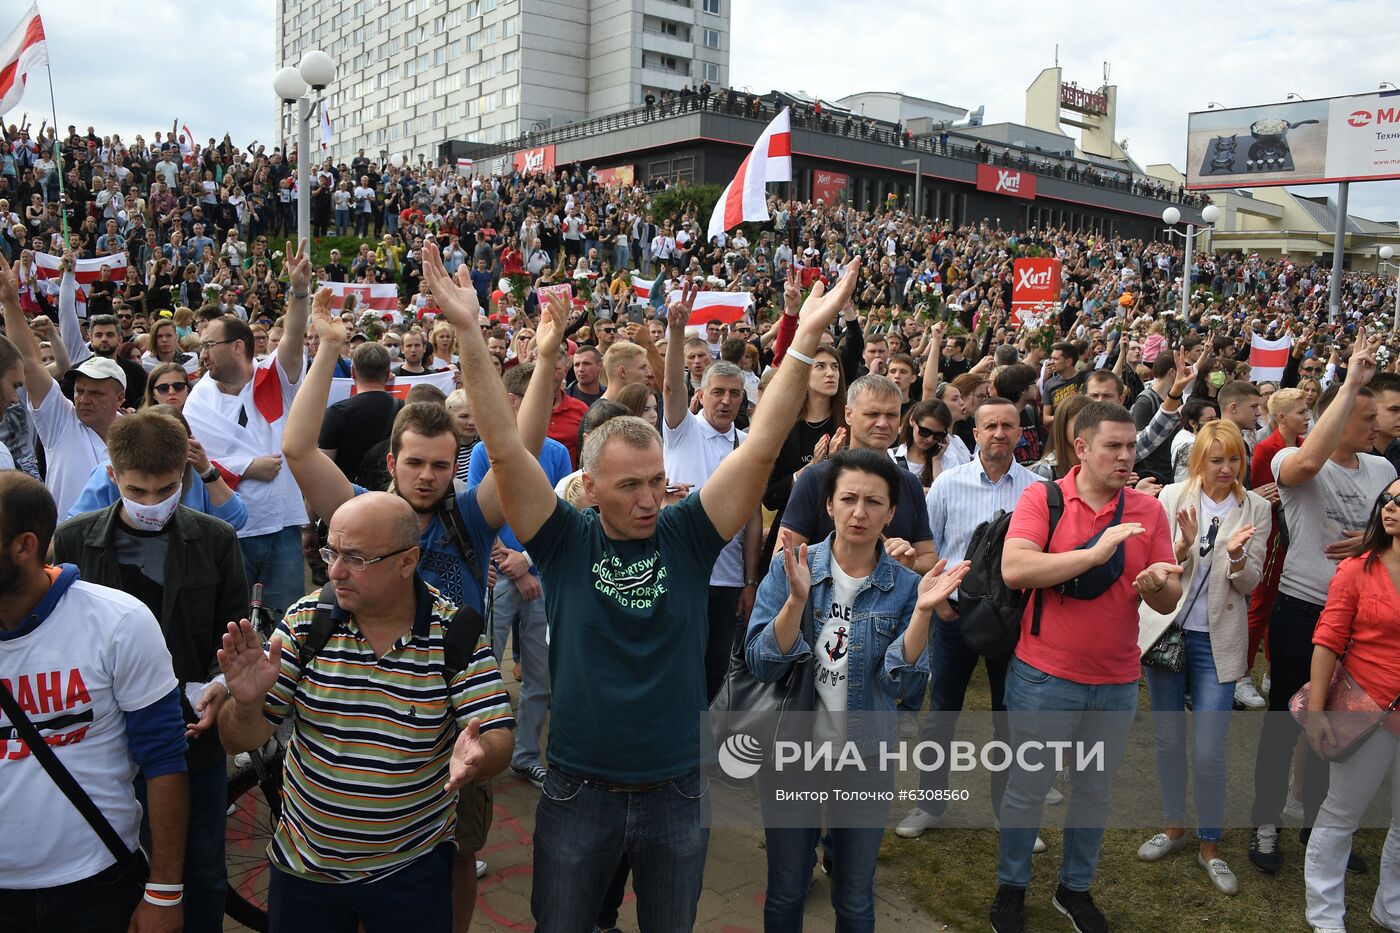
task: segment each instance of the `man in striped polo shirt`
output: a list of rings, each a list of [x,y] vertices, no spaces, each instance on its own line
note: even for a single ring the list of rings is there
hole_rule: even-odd
[[[344,930],[359,922],[368,933],[404,929],[445,932],[451,930],[456,790],[470,781],[483,781],[505,769],[512,751],[514,720],[488,639],[479,635],[469,665],[448,678],[443,632],[455,609],[418,575],[419,523],[410,505],[396,494],[374,492],[358,496],[335,510],[324,553],[338,606],[330,640],[303,668],[299,648],[310,632],[318,599],[305,597],[288,610],[266,656],[249,622],[229,626],[219,657],[232,695],[219,716],[221,735],[229,753],[259,748],[290,713],[294,727],[287,753],[282,813],[270,848],[269,920],[271,930]]]

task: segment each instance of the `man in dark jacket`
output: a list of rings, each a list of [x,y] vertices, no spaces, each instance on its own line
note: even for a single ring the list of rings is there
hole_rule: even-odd
[[[215,723],[227,694],[215,655],[228,624],[245,616],[247,587],[241,553],[235,531],[225,522],[179,505],[188,453],[187,430],[172,416],[153,408],[119,419],[108,434],[109,471],[123,498],[108,508],[77,516],[58,527],[53,541],[56,562],[76,564],[84,581],[120,589],[144,602],[160,623],[180,686],[182,708],[187,722],[189,811],[185,857],[184,930],[221,932],[226,880],[224,842],[227,787],[226,761]]]

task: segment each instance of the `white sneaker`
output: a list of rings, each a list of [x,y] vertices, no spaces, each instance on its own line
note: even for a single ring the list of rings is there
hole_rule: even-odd
[[[1033,847],[1033,854],[1040,854],[1048,850],[1046,844],[1041,836],[1037,833]],[[1000,828],[998,819],[994,817],[993,822],[993,829],[999,832]]]
[[[1348,933],[1344,928],[1330,928],[1312,927],[1313,933]]]
[[[937,825],[939,818],[931,814],[916,805],[897,826],[894,831],[898,837],[911,839],[920,837],[923,833]]]
[[[1271,679],[1270,675],[1266,673],[1262,678],[1261,689],[1261,693],[1266,696],[1270,693],[1271,685]]]
[[[1227,895],[1232,896],[1237,894],[1239,890],[1238,879],[1222,858],[1213,858],[1208,861],[1198,852],[1198,862],[1206,871],[1211,881],[1218,890]]]
[[[1186,847],[1189,841],[1188,836],[1184,834],[1176,839],[1172,839],[1164,833],[1157,833],[1141,845],[1137,853],[1139,859],[1146,862],[1155,862]]]
[[[1064,796],[1062,792],[1052,785],[1045,797],[1045,801],[1046,805],[1054,806],[1064,803]]]
[[[1234,700],[1249,709],[1263,709],[1267,707],[1267,700],[1257,691],[1251,678],[1245,677],[1236,682],[1234,690]]]
[[[486,861],[478,859],[475,862],[476,877],[479,879],[484,878],[488,872],[488,866]]]

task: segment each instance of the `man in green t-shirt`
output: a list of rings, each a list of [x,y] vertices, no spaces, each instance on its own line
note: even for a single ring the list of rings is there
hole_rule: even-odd
[[[639,925],[648,930],[690,930],[694,925],[708,843],[706,782],[698,762],[700,713],[706,708],[705,660],[709,571],[725,543],[743,527],[756,509],[780,446],[794,424],[805,394],[811,353],[854,289],[859,263],[853,261],[829,295],[819,283],[805,304],[787,358],[753,417],[749,440],[724,460],[702,490],[663,512],[667,484],[660,436],[643,419],[616,417],[589,435],[582,454],[583,484],[598,510],[581,512],[554,495],[544,473],[519,438],[510,407],[481,335],[479,300],[466,277],[449,278],[434,244],[424,248],[424,273],[445,318],[457,328],[463,378],[482,441],[489,448],[504,515],[538,567],[546,596],[554,700],[548,754],[550,766],[536,816],[532,913],[541,932],[590,927],[621,856],[632,859]],[[688,286],[670,314],[689,314],[696,294]],[[555,300],[544,313],[562,323],[566,308]]]

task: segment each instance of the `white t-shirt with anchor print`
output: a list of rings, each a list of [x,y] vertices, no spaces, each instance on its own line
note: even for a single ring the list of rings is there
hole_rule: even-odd
[[[832,596],[829,610],[817,635],[815,654],[817,659],[816,700],[818,712],[841,715],[847,710],[849,646],[855,596],[868,577],[851,577],[841,569],[833,556],[830,562],[832,578]],[[817,716],[816,740],[844,740],[844,715]]]

